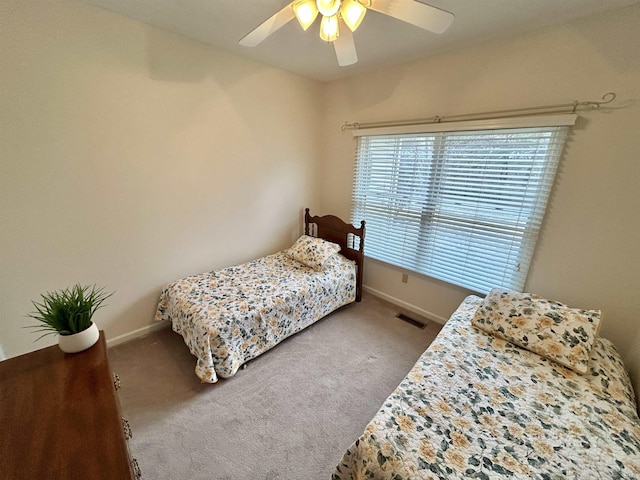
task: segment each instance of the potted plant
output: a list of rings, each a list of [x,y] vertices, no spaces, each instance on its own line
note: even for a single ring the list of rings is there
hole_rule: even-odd
[[[99,331],[92,319],[94,314],[113,293],[106,294],[103,288],[98,289],[94,286],[82,286],[78,284],[70,288],[43,294],[41,302],[32,301],[36,311],[27,315],[41,323],[30,327],[40,332],[46,332],[36,340],[48,335],[59,334],[59,346],[65,353],[74,353],[88,349],[98,341]]]

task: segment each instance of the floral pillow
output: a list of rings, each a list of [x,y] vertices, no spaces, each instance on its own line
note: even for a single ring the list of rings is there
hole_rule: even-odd
[[[293,259],[310,267],[318,271],[322,270],[327,260],[340,251],[341,247],[337,244],[319,238],[303,235],[294,243],[292,247],[285,251],[286,255]]]
[[[556,362],[581,374],[588,373],[591,353],[597,338],[601,320],[601,312],[597,310],[584,310],[572,308],[558,302],[548,300],[534,294],[518,293],[494,288],[485,298],[472,319],[473,325],[489,333]]]

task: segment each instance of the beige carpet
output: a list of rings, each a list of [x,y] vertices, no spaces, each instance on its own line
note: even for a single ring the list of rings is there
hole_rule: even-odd
[[[120,403],[133,431],[130,447],[140,466],[145,480],[179,479],[270,480],[328,480],[344,452],[359,435],[386,398],[400,382],[440,329],[439,323],[431,322],[422,330],[395,317],[399,309],[373,296],[365,295],[363,301],[335,312],[252,361],[234,377],[214,384],[201,384],[194,373],[195,361],[180,336],[167,328],[109,349],[110,366],[121,378]]]

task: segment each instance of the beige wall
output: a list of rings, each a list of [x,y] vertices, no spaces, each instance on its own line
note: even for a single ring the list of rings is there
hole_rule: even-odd
[[[33,323],[25,317],[40,293],[80,283],[101,285],[116,292],[95,318],[110,339],[151,325],[161,285],[181,276],[251,259],[289,245],[300,232],[303,207],[318,205],[313,183],[318,159],[317,143],[319,84],[239,57],[76,1],[8,0],[0,2],[0,272],[0,356],[11,357],[56,342],[52,337],[33,343],[37,336],[22,326]]]
[[[638,250],[640,243],[640,136],[640,4],[541,31],[472,46],[399,67],[334,82],[325,86],[325,137],[329,140],[323,151],[321,210],[349,216],[354,148],[356,144],[349,133],[339,131],[344,120],[362,122],[421,118],[570,102],[574,100],[597,100],[609,90],[619,94],[614,107],[601,111],[583,112],[568,143],[553,192],[526,289],[572,305],[604,310],[602,334],[615,342],[631,371],[636,389],[640,393],[640,254]],[[370,260],[366,266],[365,284],[437,318],[447,318],[469,292],[423,276],[411,274],[408,285],[401,283],[402,270]]]
[[[352,135],[340,131],[341,122],[407,119],[598,98],[610,89],[618,93],[616,108],[583,113],[570,139],[526,288],[570,304],[604,310],[603,334],[615,341],[632,373],[636,389],[640,392],[640,299],[636,274],[639,270],[640,144],[637,133],[640,122],[640,5],[525,35],[472,46],[416,63],[321,85],[75,1],[9,0],[0,3],[0,265],[0,357],[9,357],[50,344],[53,338],[34,343],[35,335],[22,327],[30,322],[24,316],[40,293],[78,283],[103,285],[117,292],[95,319],[111,339],[150,326],[161,285],[180,276],[245,260],[285,247],[300,231],[301,208],[308,205],[320,212],[349,216],[354,146]],[[372,289],[440,319],[446,319],[468,291],[412,273],[408,284],[401,283],[402,270],[369,260],[364,281]]]

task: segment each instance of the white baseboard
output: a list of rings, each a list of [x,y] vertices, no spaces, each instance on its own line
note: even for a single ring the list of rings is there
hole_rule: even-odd
[[[426,310],[422,309],[404,301],[367,286],[363,286],[364,291],[409,311],[417,314],[425,318],[436,322],[442,325],[446,323],[447,319]],[[172,322],[164,321],[162,322],[155,322],[152,324],[122,335],[107,340],[107,346],[112,347],[120,344],[165,328],[169,328]]]
[[[128,341],[151,333],[171,326],[171,322],[165,321],[159,321],[147,326],[138,329],[128,333],[115,337],[111,339],[107,340],[107,346],[110,347],[115,346]]]
[[[364,291],[409,311],[418,314],[425,318],[436,322],[442,325],[444,325],[448,319],[413,305],[409,303],[375,289],[372,288],[365,285],[363,288]]]

